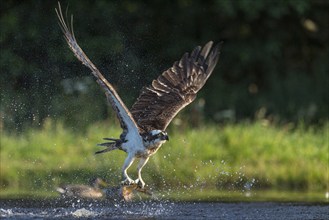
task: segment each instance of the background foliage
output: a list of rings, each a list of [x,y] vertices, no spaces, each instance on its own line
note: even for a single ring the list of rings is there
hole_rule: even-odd
[[[260,1],[242,0],[232,1],[226,0],[134,1],[130,0],[118,1],[85,1],[71,0],[61,2],[63,7],[75,16],[75,30],[78,41],[92,60],[118,89],[121,96],[131,106],[143,85],[147,85],[163,71],[168,68],[187,51],[210,40],[224,42],[220,61],[212,76],[200,95],[201,99],[186,110],[192,112],[201,108],[201,116],[205,115],[207,120],[216,121],[235,121],[260,117],[282,122],[303,120],[309,123],[322,123],[328,119],[328,43],[328,20],[329,2],[325,0],[274,0]],[[0,108],[2,130],[20,130],[28,126],[39,127],[49,116],[55,120],[64,120],[67,125],[79,130],[96,121],[110,117],[105,98],[87,69],[81,65],[67,48],[58,25],[54,9],[57,5],[57,1],[18,1],[8,0],[1,3],[0,14],[1,37],[0,70],[1,103]]]
[[[207,84],[201,91],[198,99],[181,113],[168,128],[172,139],[150,161],[143,171],[145,181],[159,189],[172,190],[201,190],[206,189],[247,191],[253,189],[299,190],[318,192],[328,192],[328,143],[329,23],[329,0],[219,0],[139,1],[128,0],[116,1],[85,1],[60,1],[64,10],[68,7],[68,15],[74,14],[75,33],[78,41],[87,54],[117,89],[128,107],[132,105],[142,87],[147,85],[163,71],[168,68],[186,52],[209,41],[224,42],[219,63]],[[62,36],[54,10],[58,1],[21,1],[7,0],[0,3],[0,124],[1,194],[27,190],[30,194],[40,190],[52,191],[59,183],[86,183],[89,178],[99,175],[114,185],[120,181],[120,167],[124,157],[121,151],[95,157],[92,152],[99,150],[95,145],[103,137],[120,135],[119,125],[113,118],[113,112],[108,106],[103,92],[95,82],[88,69],[81,65],[69,50]]]
[[[329,160],[327,135],[329,127],[329,122],[320,129],[306,128],[300,123],[296,129],[288,126],[282,128],[267,124],[265,120],[251,123],[230,124],[223,126],[214,125],[200,126],[199,128],[182,130],[176,127],[170,132],[171,140],[163,146],[150,160],[143,170],[143,177],[146,183],[157,191],[163,190],[166,196],[171,196],[173,191],[181,191],[200,192],[205,197],[209,196],[206,191],[215,193],[219,191],[249,193],[260,190],[299,191],[302,199],[311,199],[304,192],[319,192],[318,201],[329,201],[324,196],[329,188],[328,161]],[[22,196],[23,192],[34,195],[41,191],[54,192],[56,187],[62,183],[77,183],[88,184],[88,180],[97,177],[103,178],[112,186],[116,186],[121,180],[121,167],[126,155],[122,150],[95,156],[93,153],[101,148],[94,145],[99,142],[101,137],[105,137],[109,135],[118,136],[122,130],[117,126],[110,126],[108,121],[94,124],[88,128],[84,134],[74,132],[61,124],[46,120],[42,129],[31,129],[18,136],[12,133],[6,133],[2,137],[0,176],[0,197],[15,194]],[[127,171],[132,178],[137,178],[136,169],[138,165],[135,164]],[[287,200],[294,200],[288,193]]]

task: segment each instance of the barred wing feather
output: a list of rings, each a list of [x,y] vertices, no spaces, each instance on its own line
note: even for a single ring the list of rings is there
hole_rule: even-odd
[[[137,100],[131,108],[131,112],[138,126],[145,131],[149,131],[154,129],[165,130],[171,121],[177,114],[182,109],[194,100],[198,92],[204,85],[218,62],[220,44],[214,45],[212,41],[210,41],[202,48],[199,46],[194,49],[191,54],[185,53],[179,61],[175,62],[173,66],[161,74],[157,79],[153,81],[151,85],[143,88],[141,93]]]

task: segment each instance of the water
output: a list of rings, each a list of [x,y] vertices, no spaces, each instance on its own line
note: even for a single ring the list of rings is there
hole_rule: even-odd
[[[51,200],[0,200],[0,215],[1,219],[93,219],[329,219],[329,203],[290,203],[268,202],[239,202],[235,203],[211,202],[181,202],[159,201],[141,201],[128,203],[118,202],[94,201],[80,201],[82,200],[67,201],[56,199]]]

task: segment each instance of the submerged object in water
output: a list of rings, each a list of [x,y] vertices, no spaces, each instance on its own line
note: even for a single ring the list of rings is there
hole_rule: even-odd
[[[56,191],[60,193],[63,197],[78,198],[95,199],[99,199],[103,197],[104,195],[103,188],[107,186],[107,183],[100,178],[96,178],[91,181],[91,185],[75,184],[69,184],[67,185],[63,184],[60,186],[56,188]]]
[[[108,185],[105,181],[100,178],[96,178],[92,180],[90,185],[76,184],[72,184],[62,185],[56,188],[56,191],[60,193],[64,198],[70,198],[93,199],[103,199],[110,200],[125,201],[127,202],[132,201],[136,193],[142,193],[149,196],[153,196],[153,194],[150,190],[145,187],[141,189],[141,186],[137,184],[124,185],[112,187],[108,187]]]

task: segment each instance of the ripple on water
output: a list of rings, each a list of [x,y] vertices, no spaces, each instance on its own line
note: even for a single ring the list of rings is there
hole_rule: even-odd
[[[148,201],[146,202],[118,203],[92,203],[80,203],[79,207],[65,206],[67,207],[60,206],[50,202],[45,206],[30,205],[26,208],[26,204],[17,204],[14,206],[8,206],[11,204],[1,204],[0,213],[1,220],[6,219],[99,219],[103,219],[107,218],[116,219],[207,219],[300,219],[327,219],[328,215],[328,203],[286,203],[262,202],[228,203],[189,202],[170,202]]]
[[[72,216],[77,217],[95,217],[96,215],[96,213],[92,211],[90,211],[84,208],[80,209],[79,209],[73,212],[72,211]]]
[[[54,203],[48,203],[45,205],[40,206],[38,204],[26,206],[17,204],[13,207],[8,206],[4,208],[0,208],[0,215],[1,219],[43,219],[45,218],[50,219],[57,218],[55,219],[66,218],[70,219],[75,218],[96,218],[107,217],[124,219],[129,218],[153,218],[173,215],[172,211],[175,203],[162,201],[139,201],[141,202],[125,203],[121,202],[115,203],[80,202],[69,205],[65,203],[58,204]]]

